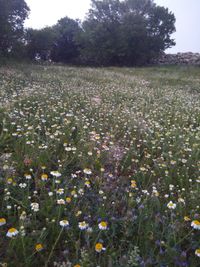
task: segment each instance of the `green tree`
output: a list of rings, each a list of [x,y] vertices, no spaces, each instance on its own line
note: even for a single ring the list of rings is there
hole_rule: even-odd
[[[89,11],[87,19],[83,23],[82,27],[83,31],[80,37],[81,51],[81,59],[83,63],[95,65],[103,65],[118,64],[119,62],[117,52],[117,48],[120,44],[120,37],[119,32],[120,20],[121,4],[119,0],[113,0],[101,1],[93,0],[91,9]]]
[[[0,55],[6,55],[14,51],[15,47],[19,47],[19,43],[23,43],[23,35],[24,31],[23,25],[24,21],[27,17],[29,12],[29,8],[24,0],[0,0]]]
[[[138,65],[147,63],[161,52],[175,44],[174,42],[170,37],[175,30],[175,16],[167,9],[156,5],[153,0],[127,0],[123,1],[115,0],[92,0],[92,6],[89,12],[86,20],[83,24],[83,32],[80,41],[82,45],[81,52],[81,57],[83,61],[90,64],[109,65],[121,64],[122,65]]]
[[[169,48],[175,44],[174,40],[170,38],[171,34],[175,31],[175,18],[173,14],[166,8],[158,6],[154,6],[154,7],[150,9],[147,28],[148,28],[148,35],[153,42],[152,41],[153,47],[155,44],[156,50],[160,50],[163,51],[167,48]]]
[[[79,55],[79,51],[78,47],[77,38],[81,31],[78,20],[74,20],[67,17],[63,17],[65,18],[60,19],[57,24],[53,27],[54,31],[56,34],[56,39],[53,45],[52,51],[51,52],[51,56],[54,61],[58,62],[71,63],[75,61]]]
[[[34,59],[37,57],[38,57],[42,60],[47,60],[51,59],[51,55],[54,43],[55,43],[57,34],[56,33],[53,27],[46,27],[44,28],[39,30],[33,29],[27,29],[26,34],[26,42],[27,42],[26,46],[27,54],[30,59]]]

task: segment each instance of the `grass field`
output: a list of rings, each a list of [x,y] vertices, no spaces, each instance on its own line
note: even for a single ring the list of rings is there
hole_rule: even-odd
[[[31,266],[46,267],[136,267],[196,267],[200,266],[200,97],[200,68],[184,67],[140,68],[81,68],[58,66],[46,66],[18,64],[0,68],[0,266],[17,267]]]

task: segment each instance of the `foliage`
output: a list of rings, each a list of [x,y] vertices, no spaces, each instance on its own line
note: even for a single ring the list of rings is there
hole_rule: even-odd
[[[26,48],[28,57],[32,59],[38,58],[44,61],[48,60],[52,60],[55,62],[60,62],[69,63],[76,59],[79,55],[78,46],[76,39],[81,30],[80,29],[78,21],[66,17],[59,20],[57,24],[51,27],[47,27],[39,30],[29,29],[26,32],[26,37],[27,43]]]
[[[26,37],[27,45],[26,43],[27,56],[32,60],[38,57],[42,60],[49,60],[51,57],[51,52],[53,48],[54,43],[56,38],[56,32],[51,27],[47,27],[40,30],[36,30],[32,29],[31,28],[26,30]]]
[[[15,52],[15,48],[20,46],[20,44],[23,40],[23,23],[25,19],[26,19],[28,15],[29,9],[25,1],[23,0],[0,0],[0,52],[0,56],[4,56],[8,54],[9,53],[14,54]],[[19,48],[16,49],[19,51]]]
[[[27,29],[23,36],[23,21],[27,16],[28,8],[23,0],[11,0],[7,1],[0,0],[2,14],[0,14],[1,24],[0,33],[2,37],[0,45],[2,54],[10,52],[14,53],[18,58],[27,56],[31,59],[52,60],[55,62],[71,63],[102,66],[109,65],[142,65],[150,62],[162,52],[175,44],[173,39],[171,39],[171,35],[175,30],[175,17],[167,8],[161,7],[156,5],[153,0],[93,0],[91,7],[86,18],[83,22],[66,17],[59,20],[56,25],[38,30],[34,29]]]
[[[147,63],[154,57],[166,49],[174,45],[174,41],[170,39],[170,35],[174,32],[175,28],[174,26],[175,18],[173,14],[163,7],[156,6],[152,0],[127,0],[123,1],[115,0],[93,0],[92,5],[87,18],[83,24],[83,41],[82,57],[87,62],[99,65],[113,65],[117,64],[128,65],[135,65]]]
[[[78,57],[79,53],[78,49],[78,45],[76,41],[76,39],[79,34],[81,30],[78,21],[66,17],[61,19],[60,19],[56,25],[53,28],[56,33],[56,39],[54,43],[51,56],[53,61],[58,62],[63,62],[68,63],[72,61]]]

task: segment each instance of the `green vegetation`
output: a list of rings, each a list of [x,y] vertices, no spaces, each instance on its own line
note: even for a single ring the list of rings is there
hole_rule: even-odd
[[[8,56],[8,54],[11,56],[18,56],[23,55],[23,51],[24,33],[24,29],[23,24],[28,15],[29,9],[25,1],[23,0],[0,0],[0,60],[2,56]]]
[[[96,66],[132,66],[149,64],[166,49],[176,44],[170,36],[175,30],[175,19],[174,14],[167,9],[156,5],[153,0],[91,0],[91,7],[84,21],[74,20],[67,17],[59,19],[55,25],[38,30],[36,29],[24,29],[23,23],[28,14],[29,9],[23,0],[0,0],[0,34],[1,38],[0,45],[0,62],[2,56],[33,60],[60,62],[70,64]]]
[[[91,267],[166,266],[173,267],[186,266],[199,267],[200,250],[200,209],[199,205],[200,187],[199,161],[200,141],[200,111],[199,86],[200,68],[102,68],[98,69],[57,66],[21,65],[0,67],[0,236],[0,266],[46,266]]]

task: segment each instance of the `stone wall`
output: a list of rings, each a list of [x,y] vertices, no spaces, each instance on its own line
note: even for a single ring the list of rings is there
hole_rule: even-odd
[[[163,53],[156,61],[155,63],[157,64],[164,65],[196,65],[200,66],[200,53],[198,53],[186,52],[186,53],[168,54]]]

